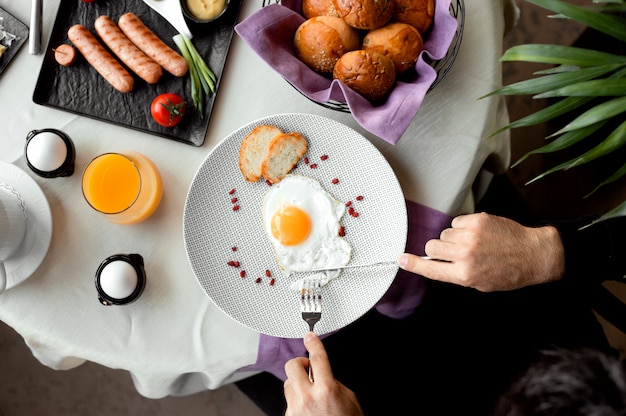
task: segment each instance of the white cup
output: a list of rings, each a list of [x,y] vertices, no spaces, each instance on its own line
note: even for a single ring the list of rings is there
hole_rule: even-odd
[[[25,236],[27,220],[27,212],[25,202],[18,192],[11,186],[5,183],[0,183],[0,293],[3,293],[6,288],[7,282],[7,278],[4,261],[11,259],[13,255],[17,252],[23,241]]]

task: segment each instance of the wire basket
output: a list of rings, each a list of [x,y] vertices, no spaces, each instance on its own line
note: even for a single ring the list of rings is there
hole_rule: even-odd
[[[442,80],[451,68],[459,51],[463,35],[465,19],[465,9],[464,0],[452,0],[449,9],[451,16],[456,18],[458,25],[447,53],[444,58],[437,60],[431,60],[426,54],[424,57],[425,61],[433,67],[437,74],[435,79],[428,91],[434,89],[438,83]],[[351,111],[347,103],[339,101],[334,101],[320,102],[307,97],[310,100],[324,107],[341,112],[350,113]],[[263,7],[267,6],[271,4],[280,4],[280,0],[263,0]]]

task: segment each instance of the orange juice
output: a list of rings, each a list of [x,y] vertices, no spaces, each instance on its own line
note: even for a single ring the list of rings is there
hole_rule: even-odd
[[[160,202],[162,195],[162,183],[160,175],[155,165],[143,155],[133,152],[127,152],[126,154],[108,153],[99,156],[92,160],[83,173],[82,184],[84,197],[93,208],[104,215],[109,220],[116,223],[127,224],[136,223],[144,220],[154,213]]]

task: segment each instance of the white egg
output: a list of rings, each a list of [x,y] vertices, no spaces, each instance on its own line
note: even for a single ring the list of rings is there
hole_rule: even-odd
[[[349,243],[339,235],[340,221],[345,211],[345,204],[337,200],[323,188],[319,182],[309,177],[298,175],[288,175],[282,180],[271,187],[264,197],[263,204],[263,217],[264,229],[273,247],[279,264],[287,275],[293,272],[305,272],[320,268],[344,266],[350,261],[352,248]]]
[[[125,299],[132,295],[138,285],[139,281],[136,270],[132,265],[125,261],[112,261],[103,268],[100,274],[100,285],[103,291],[110,297],[117,299]]]
[[[28,143],[26,151],[26,156],[31,165],[40,171],[49,172],[53,171],[62,166],[66,159],[68,154],[67,146],[63,139],[58,135],[52,132],[41,132],[33,137]]]

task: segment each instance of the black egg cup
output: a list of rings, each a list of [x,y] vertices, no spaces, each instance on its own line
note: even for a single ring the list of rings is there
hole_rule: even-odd
[[[138,254],[116,254],[106,258],[100,265],[97,270],[95,277],[95,284],[98,294],[98,299],[102,305],[108,306],[115,305],[123,305],[131,303],[138,299],[144,290],[146,282],[146,276],[144,266],[144,261],[142,256]],[[103,270],[107,265],[116,261],[123,261],[128,263],[133,267],[136,272],[138,280],[136,289],[128,297],[120,299],[109,296],[103,289],[100,283],[100,277]]]
[[[28,133],[24,150],[24,153],[27,165],[31,170],[39,176],[46,178],[68,177],[74,174],[75,153],[76,155],[75,147],[70,137],[62,131],[50,128],[38,130],[33,130]],[[67,150],[66,158],[59,168],[51,171],[42,171],[31,164],[27,156],[27,150],[30,142],[35,136],[45,132],[49,132],[58,135],[65,143]]]

